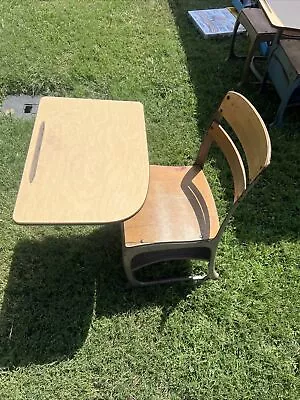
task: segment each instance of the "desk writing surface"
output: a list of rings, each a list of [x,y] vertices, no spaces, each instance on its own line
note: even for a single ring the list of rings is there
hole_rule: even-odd
[[[34,127],[13,216],[15,222],[22,224],[88,224],[105,223],[123,220],[135,214],[142,207],[148,189],[149,171],[148,152],[144,118],[143,105],[139,102],[43,97],[40,103]]]
[[[281,27],[295,29],[300,29],[300,0],[259,0],[260,4],[268,18],[273,26],[277,27]]]

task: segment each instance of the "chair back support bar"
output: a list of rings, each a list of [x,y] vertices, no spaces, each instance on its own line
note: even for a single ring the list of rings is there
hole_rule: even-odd
[[[224,118],[234,131],[240,142],[245,153],[248,165],[249,183],[255,180],[262,170],[266,168],[269,165],[271,156],[271,144],[267,129],[264,122],[254,107],[245,97],[238,93],[231,91],[229,91],[223,100],[219,108],[220,121]]]
[[[247,184],[246,181],[246,174],[244,165],[240,154],[234,143],[230,137],[221,125],[214,121],[210,127],[208,133],[208,135],[212,137],[213,141],[216,143],[223,153],[230,167],[234,183],[234,202],[237,201],[242,194],[246,189]]]

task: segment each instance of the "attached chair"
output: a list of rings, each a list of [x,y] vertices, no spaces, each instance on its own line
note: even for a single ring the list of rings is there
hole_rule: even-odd
[[[244,67],[241,80],[239,86],[245,83],[251,70],[258,80],[261,82],[263,77],[256,68],[254,62],[255,58],[265,58],[267,61],[267,57],[263,56],[255,56],[255,53],[264,45],[263,51],[266,53],[268,49],[267,42],[272,42],[275,37],[277,30],[273,28],[262,10],[258,8],[243,8],[237,18],[234,28],[228,59],[239,58],[245,59]],[[242,24],[246,30],[248,34],[250,42],[247,56],[237,55],[234,50],[237,32],[240,24]]]
[[[201,144],[198,156],[193,166],[166,166],[150,165],[150,180],[148,193],[144,204],[140,211],[131,218],[123,223],[123,261],[126,274],[131,284],[135,286],[141,286],[159,283],[166,283],[183,280],[191,280],[218,279],[219,275],[215,269],[215,257],[218,244],[227,225],[240,200],[244,197],[252,187],[261,173],[270,164],[271,148],[269,135],[264,123],[257,111],[247,99],[238,93],[230,91],[224,98]],[[234,185],[234,199],[231,207],[221,226],[212,192],[203,171],[203,167],[206,161],[212,143],[216,144],[224,154],[231,169]],[[136,278],[136,271],[151,264],[175,259],[201,259],[208,262],[208,271],[206,276],[199,275],[147,281],[141,281]],[[240,153],[229,135],[222,126],[224,119],[230,125],[239,140],[244,151],[248,166],[247,175]]]

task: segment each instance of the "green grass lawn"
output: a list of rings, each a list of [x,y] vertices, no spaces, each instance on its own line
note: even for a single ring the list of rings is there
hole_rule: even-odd
[[[222,279],[199,286],[181,285],[128,289],[121,262],[120,229],[118,225],[94,228],[70,227],[23,227],[13,224],[12,213],[33,124],[4,116],[0,119],[0,400],[39,400],[52,399],[71,400],[214,399],[218,400],[265,399],[299,400],[300,396],[299,355],[300,304],[299,300],[300,218],[300,120],[297,111],[291,112],[283,129],[271,129],[272,163],[261,180],[238,210],[219,247],[216,264]],[[231,39],[203,40],[186,17],[186,10],[228,5],[230,1],[200,0],[2,0],[0,6],[0,96],[16,93],[136,100],[144,104],[151,164],[188,164],[192,162],[213,112],[227,90],[237,88],[243,61],[225,62]],[[271,121],[279,101],[275,92],[270,88],[260,96],[255,85],[249,83],[241,90],[255,105],[267,122]],[[221,183],[228,180],[222,165],[212,156],[207,171],[223,214],[228,202],[227,192],[221,190]],[[200,263],[175,263],[191,269]]]

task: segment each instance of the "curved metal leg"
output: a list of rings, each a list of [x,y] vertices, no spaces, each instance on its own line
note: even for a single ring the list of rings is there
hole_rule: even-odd
[[[230,49],[229,54],[226,60],[227,61],[234,58],[244,58],[244,56],[239,56],[235,54],[234,48],[237,32],[240,24],[239,17],[238,17],[235,23],[232,37]]]
[[[132,258],[126,250],[123,250],[123,262],[125,273],[130,284],[130,285],[135,286],[143,286],[142,282],[138,281],[134,276],[131,264],[132,264]]]
[[[215,263],[216,249],[214,250],[212,250],[211,257],[209,262],[208,269],[207,277],[210,279],[216,280],[219,279],[219,275],[215,269]]]
[[[260,94],[263,93],[266,87],[266,86],[268,79],[268,71],[266,71],[261,82],[260,88],[259,91]]]
[[[257,42],[258,41],[254,40],[250,42],[250,44],[247,57],[246,58],[243,70],[241,81],[239,82],[239,86],[242,86],[246,81],[248,77],[250,70],[250,66],[255,52],[257,48]]]
[[[281,101],[281,102],[279,106],[274,120],[270,125],[271,126],[281,127],[283,124],[283,119],[284,113],[287,107],[289,102],[289,98],[288,97]]]
[[[131,251],[127,249],[123,249],[123,262],[125,273],[130,285],[135,287],[140,286],[148,286],[156,284],[168,284],[172,283],[188,281],[199,282],[203,282],[210,278],[213,279],[217,279],[218,275],[214,269],[210,277],[206,274],[200,275],[191,275],[180,277],[174,277],[159,279],[147,280],[145,281],[136,279],[135,272],[142,268],[146,267],[152,264],[159,264],[163,260],[158,259],[146,264],[142,263],[134,266],[132,261],[137,254],[135,251]],[[177,260],[176,256],[173,260]]]

